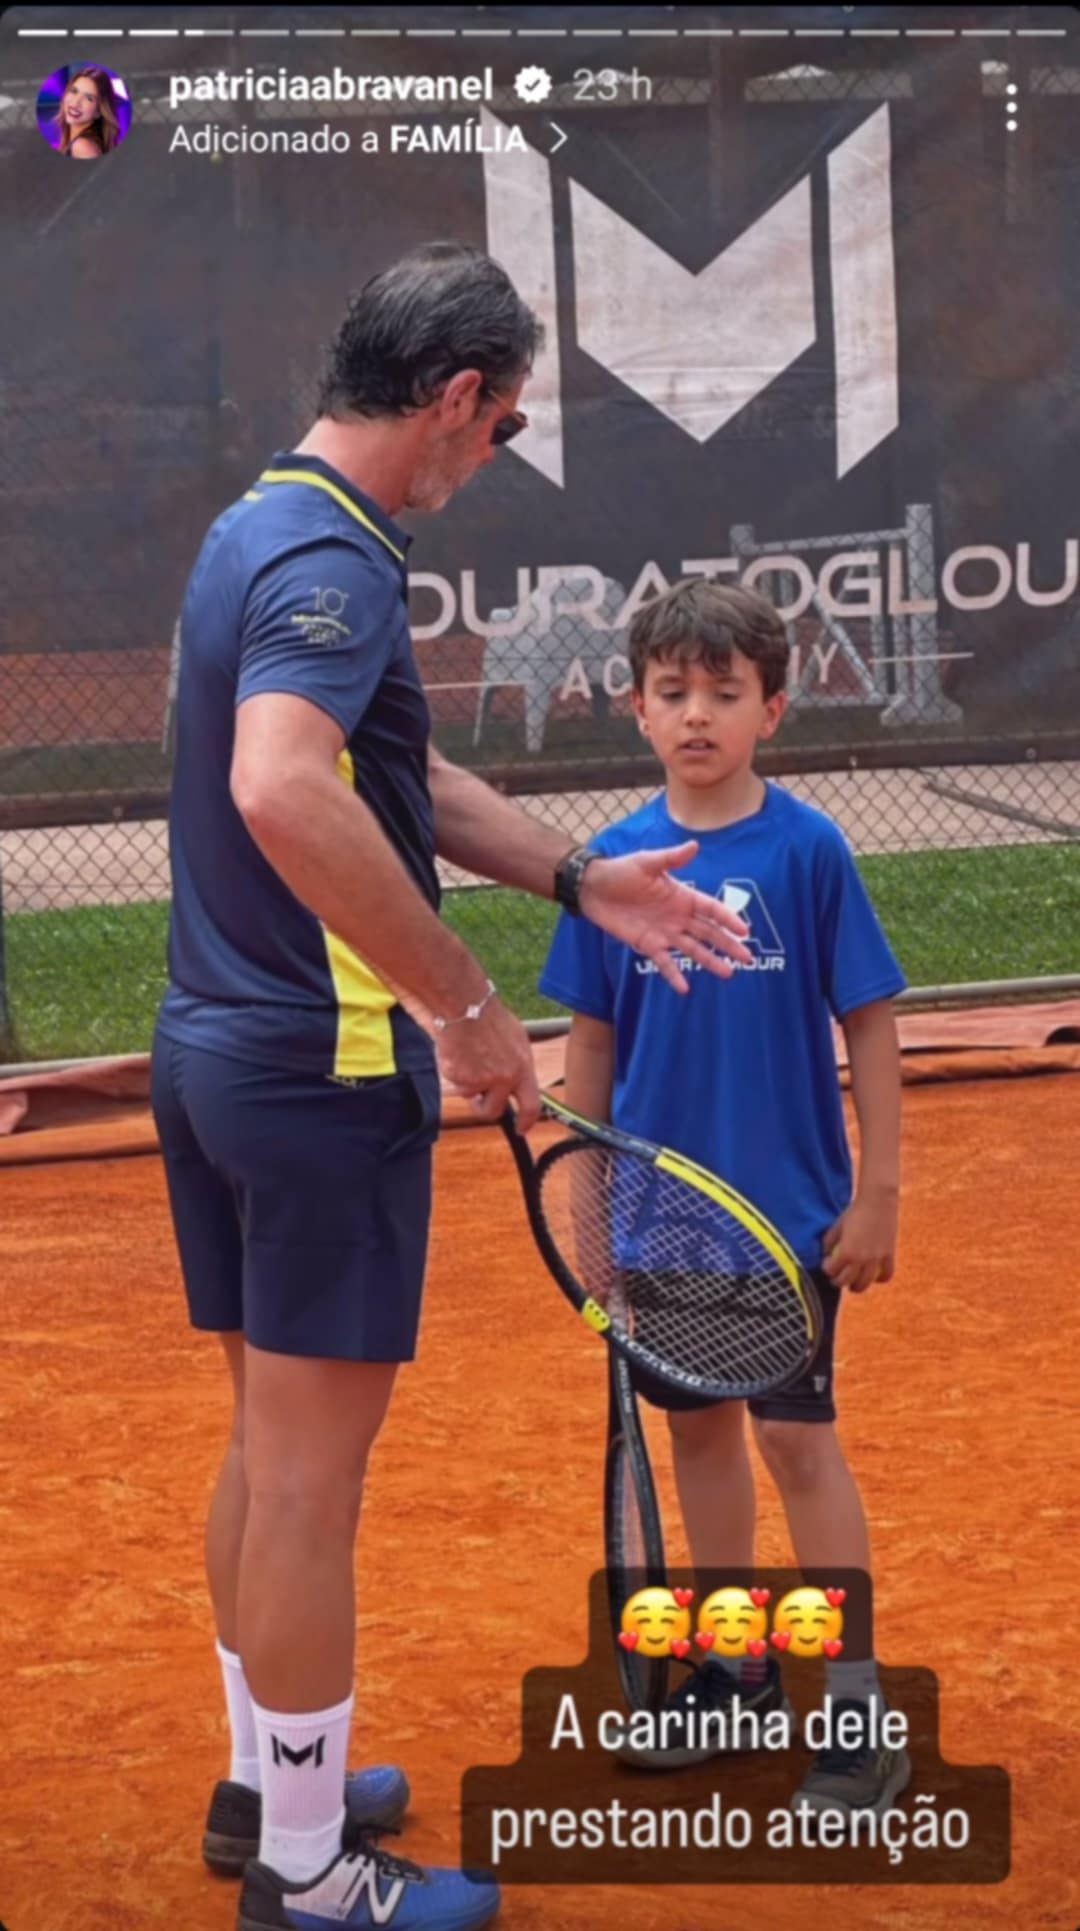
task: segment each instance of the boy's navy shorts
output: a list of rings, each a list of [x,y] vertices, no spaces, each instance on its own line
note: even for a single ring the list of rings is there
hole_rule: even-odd
[[[833,1384],[835,1330],[842,1293],[822,1270],[811,1270],[811,1276],[821,1302],[822,1332],[815,1355],[800,1377],[774,1394],[751,1398],[747,1404],[750,1413],[759,1419],[816,1422],[833,1422],[837,1415]],[[645,1369],[630,1361],[630,1378],[637,1393],[652,1405],[668,1411],[686,1411],[716,1405],[709,1399],[668,1386]]]
[[[432,1148],[438,1132],[441,1095],[435,1067],[342,1085],[330,1079],[242,1061],[172,1041],[158,1031],[152,1056],[152,1096],[192,1324],[199,1329],[238,1333],[261,1349],[292,1355],[399,1363],[415,1355],[430,1217]]]

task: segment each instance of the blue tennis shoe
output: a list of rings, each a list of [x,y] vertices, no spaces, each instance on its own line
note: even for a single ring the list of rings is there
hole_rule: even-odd
[[[345,1834],[346,1849],[316,1878],[292,1884],[258,1861],[249,1863],[245,1871],[238,1916],[238,1931],[324,1931],[327,1926],[352,1926],[354,1931],[374,1931],[374,1927],[390,1927],[390,1931],[472,1931],[489,1923],[500,1907],[499,1886],[487,1877],[458,1870],[424,1868],[389,1854],[347,1824]]]

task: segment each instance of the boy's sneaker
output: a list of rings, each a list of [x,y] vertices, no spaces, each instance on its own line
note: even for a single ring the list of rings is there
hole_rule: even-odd
[[[249,1788],[229,1781],[218,1782],[211,1800],[203,1840],[203,1859],[214,1875],[239,1879],[247,1862],[258,1857],[261,1831],[261,1795]],[[373,1831],[395,1827],[407,1808],[411,1794],[407,1776],[397,1767],[378,1766],[345,1775],[346,1814],[359,1826]]]
[[[651,1721],[654,1747],[640,1747],[628,1742],[618,1752],[619,1761],[641,1768],[673,1770],[697,1764],[722,1754],[754,1749],[762,1739],[759,1727],[772,1712],[783,1712],[790,1726],[794,1714],[784,1694],[777,1659],[769,1657],[762,1682],[750,1685],[741,1682],[722,1666],[710,1659],[690,1669]]]
[[[833,1743],[820,1751],[791,1802],[791,1809],[797,1810],[804,1805],[814,1812],[837,1809],[848,1812],[867,1809],[880,1816],[907,1786],[913,1772],[907,1749],[878,1747],[865,1743],[849,1749]],[[869,1706],[855,1699],[842,1699],[833,1706],[834,1719],[847,1711],[862,1712],[864,1719],[869,1718]]]
[[[315,1879],[292,1884],[258,1861],[247,1864],[240,1899],[237,1931],[320,1931],[323,1926],[349,1926],[361,1931],[388,1925],[392,1931],[471,1931],[488,1923],[500,1907],[499,1886],[486,1877],[458,1870],[426,1869],[386,1853],[347,1825],[343,1839],[348,1847]]]

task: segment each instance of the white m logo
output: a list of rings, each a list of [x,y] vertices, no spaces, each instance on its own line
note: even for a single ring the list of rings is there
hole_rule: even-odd
[[[808,349],[816,339],[810,179],[807,175],[696,276],[577,182],[571,182],[577,339],[584,350],[701,444],[715,434]],[[830,277],[835,346],[837,474],[841,478],[898,426],[897,338],[890,174],[890,120],[886,103],[833,151],[828,160]],[[552,201],[549,162],[533,151],[485,155],[489,248],[546,324],[549,344],[529,390],[530,427],[515,448],[554,482],[564,482]]]

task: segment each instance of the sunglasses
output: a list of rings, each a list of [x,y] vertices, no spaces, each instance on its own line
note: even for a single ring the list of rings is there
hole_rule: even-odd
[[[522,412],[516,411],[503,417],[496,423],[490,438],[491,446],[496,447],[509,443],[528,427],[528,417]]]

